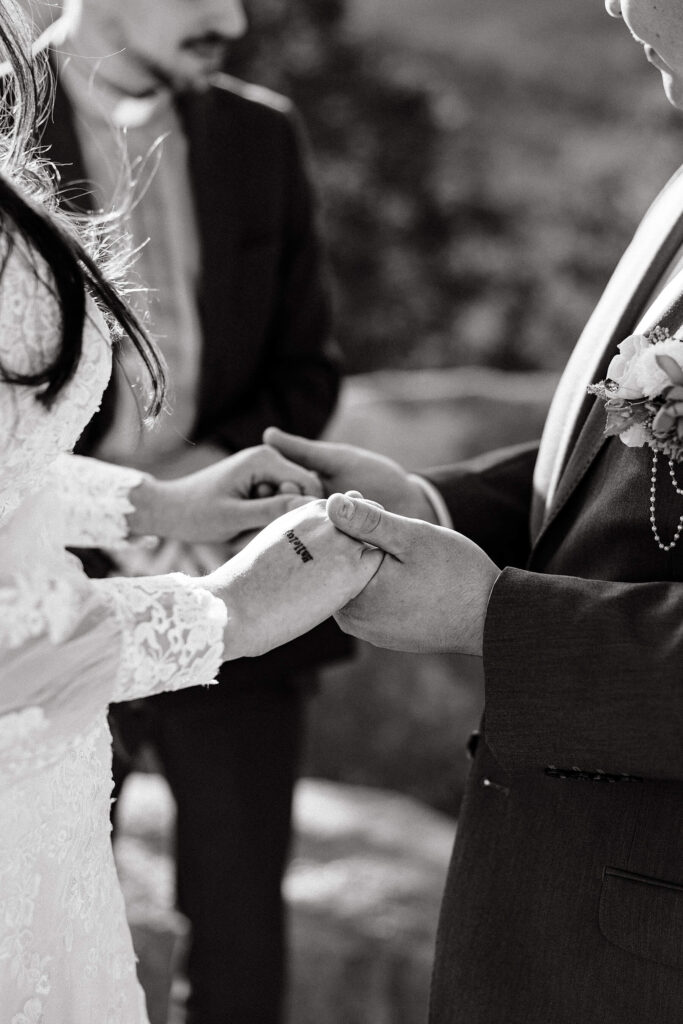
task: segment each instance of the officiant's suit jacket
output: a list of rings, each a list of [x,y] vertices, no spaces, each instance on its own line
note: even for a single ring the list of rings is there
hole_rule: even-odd
[[[340,373],[330,339],[330,318],[308,164],[295,113],[286,99],[226,76],[218,76],[209,90],[179,99],[178,110],[188,144],[190,183],[195,206],[201,258],[198,298],[202,338],[197,415],[190,440],[218,445],[228,453],[260,442],[263,429],[271,423],[311,437],[318,435],[334,409]],[[149,699],[141,709],[116,709],[116,731],[132,753],[141,739],[151,740],[160,757],[178,805],[178,898],[193,927],[186,971],[193,991],[187,1020],[230,1020],[268,1024],[281,1020],[285,935],[281,883],[289,844],[291,802],[302,732],[302,700],[314,667],[348,654],[349,640],[329,621],[310,634],[260,658],[231,661],[222,667],[219,687],[187,689]],[[68,195],[87,198],[88,186],[69,103],[58,88],[54,113],[42,139],[60,170]],[[101,414],[92,421],[78,450],[91,454],[110,423],[115,394],[108,388]],[[115,777],[119,785],[126,768],[115,757]]]
[[[286,98],[220,74],[207,91],[184,96],[178,108],[188,142],[191,186],[196,211],[201,257],[201,275],[198,299],[202,331],[202,346],[197,415],[190,441],[214,443],[229,453],[261,442],[262,431],[271,424],[311,437],[319,436],[335,405],[339,383],[338,356],[330,339],[330,312],[305,151],[295,113]],[[331,620],[311,633],[260,658],[231,662],[228,670],[231,687],[303,669],[347,655],[351,644]],[[60,172],[63,189],[77,208],[89,209],[88,181],[68,99],[58,82],[53,115],[44,127],[43,142]],[[89,455],[112,422],[114,385],[106,393],[101,411],[80,440],[78,452]]]
[[[479,543],[504,570],[490,597],[484,636],[485,713],[463,807],[442,910],[431,1002],[431,1024],[681,1024],[683,1011],[683,543],[664,553],[654,542],[649,523],[651,452],[603,437],[605,413],[599,401],[585,396],[586,384],[602,379],[617,344],[635,330],[654,326],[667,302],[683,289],[679,276],[651,306],[653,290],[683,243],[683,175],[679,172],[655,201],[610,282],[573,355],[553,403],[542,442],[428,474],[446,498],[456,527]],[[657,525],[665,541],[672,537],[683,510],[683,497],[674,493],[663,458],[656,504]]]

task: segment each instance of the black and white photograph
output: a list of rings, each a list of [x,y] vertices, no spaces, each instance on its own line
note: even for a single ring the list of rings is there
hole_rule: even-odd
[[[683,0],[0,0],[0,1024],[680,1024],[683,1019]]]

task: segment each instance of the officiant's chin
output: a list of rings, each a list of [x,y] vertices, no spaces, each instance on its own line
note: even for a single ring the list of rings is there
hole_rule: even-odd
[[[208,87],[211,77],[220,70],[224,63],[228,52],[230,40],[213,35],[210,37],[187,41],[181,45],[175,70],[176,77],[183,79],[186,87],[200,89]]]

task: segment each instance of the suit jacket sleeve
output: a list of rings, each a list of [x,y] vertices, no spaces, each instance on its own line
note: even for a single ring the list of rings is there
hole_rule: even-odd
[[[454,529],[466,535],[486,551],[490,558],[501,567],[509,565],[525,566],[530,552],[529,520],[534,466],[538,450],[538,441],[526,444],[512,446],[448,467],[432,469],[423,474],[442,494],[452,518]]]
[[[506,569],[492,591],[485,626],[484,655],[487,741],[503,767],[513,770],[551,766],[668,779],[683,780],[683,583],[616,583]]]
[[[330,417],[337,400],[340,377],[340,353],[331,338],[331,317],[329,291],[322,248],[317,224],[316,205],[308,167],[305,139],[296,114],[292,110],[279,120],[283,134],[285,205],[284,237],[277,292],[270,314],[267,342],[267,355],[256,391],[246,396],[243,406],[218,428],[213,440],[229,451],[234,451],[260,442],[263,431],[270,424],[309,437],[318,437]]]

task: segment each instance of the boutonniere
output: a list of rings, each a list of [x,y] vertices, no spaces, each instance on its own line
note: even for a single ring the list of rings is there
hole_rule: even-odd
[[[608,368],[606,379],[589,387],[588,392],[597,396],[604,402],[607,417],[605,436],[617,436],[628,447],[648,447],[653,451],[652,459],[649,518],[654,539],[663,552],[674,548],[683,533],[683,514],[679,519],[673,538],[667,544],[662,541],[656,523],[656,500],[658,465],[660,455],[667,459],[670,482],[677,494],[683,497],[683,487],[679,487],[675,466],[683,461],[683,341],[671,335],[668,328],[659,326],[643,334],[634,334],[621,343]]]

